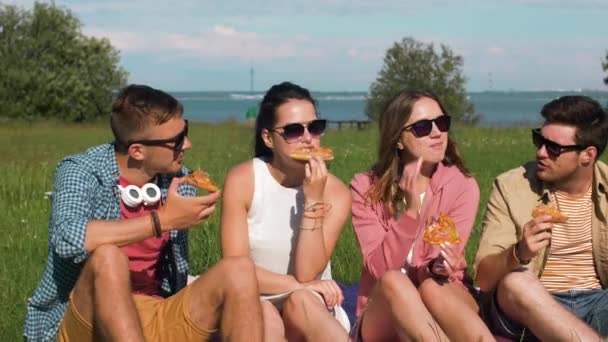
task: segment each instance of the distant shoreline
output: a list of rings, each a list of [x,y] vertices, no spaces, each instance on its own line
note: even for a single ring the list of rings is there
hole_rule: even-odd
[[[522,89],[492,89],[482,90],[466,91],[466,94],[491,93],[546,93],[550,92],[565,93],[599,93],[608,94],[608,87],[605,89],[586,89],[582,88],[574,89],[532,89],[528,90]],[[189,93],[225,93],[248,94],[253,94],[264,93],[268,89],[251,91],[249,90],[164,90],[172,94]],[[367,94],[368,90],[310,90],[314,94],[336,93],[359,94]]]

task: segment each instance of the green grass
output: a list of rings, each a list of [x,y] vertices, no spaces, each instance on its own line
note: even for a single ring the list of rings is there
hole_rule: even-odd
[[[0,322],[0,341],[14,341],[20,339],[25,312],[25,303],[40,279],[47,253],[47,226],[50,204],[44,193],[52,190],[54,167],[63,156],[79,152],[93,145],[111,140],[110,129],[103,124],[79,126],[48,122],[37,122],[32,124],[7,122],[0,127],[0,226],[0,308],[3,318]],[[525,128],[480,128],[456,127],[454,131],[468,166],[475,174],[481,190],[481,203],[474,232],[467,245],[467,258],[471,261],[479,239],[479,225],[493,177],[534,157],[529,130]],[[221,184],[226,173],[233,166],[252,157],[252,131],[245,126],[227,123],[218,125],[193,124],[191,135],[194,147],[187,155],[185,164],[192,168],[204,168]],[[333,148],[337,157],[330,165],[331,171],[347,184],[355,173],[366,170],[374,160],[377,136],[376,128],[366,130],[332,130],[324,138],[324,144]],[[192,273],[202,272],[217,261],[220,256],[218,232],[219,218],[217,214],[207,222],[191,230],[190,243]],[[332,259],[334,278],[350,283],[358,279],[361,266],[359,250],[349,220]]]

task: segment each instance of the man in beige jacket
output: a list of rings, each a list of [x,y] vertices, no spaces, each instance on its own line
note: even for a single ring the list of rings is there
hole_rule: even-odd
[[[493,332],[514,339],[553,341],[600,341],[599,334],[608,335],[608,210],[608,166],[598,159],[604,150],[608,139],[608,115],[597,102],[585,96],[564,96],[545,105],[541,112],[545,121],[541,128],[532,131],[532,139],[536,149],[536,160],[502,174],[495,179],[482,226],[483,231],[475,262],[477,282],[483,292],[483,315]],[[553,206],[569,219],[564,222],[557,222],[547,215],[532,217],[533,208],[541,204]]]

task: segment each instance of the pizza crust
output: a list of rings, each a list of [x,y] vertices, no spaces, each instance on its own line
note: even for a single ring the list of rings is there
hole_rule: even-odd
[[[568,221],[568,217],[564,215],[554,206],[541,204],[535,207],[532,212],[532,216],[535,218],[540,216],[549,215],[552,217],[550,222],[555,223],[564,223]]]
[[[330,148],[326,147],[320,147],[318,148],[302,148],[295,151],[290,154],[290,157],[296,160],[307,161],[311,158],[315,156],[321,157],[324,161],[334,160],[333,152]]]
[[[199,169],[185,176],[184,179],[186,182],[199,188],[205,190],[209,192],[217,192],[220,188],[214,184],[209,175],[205,172]]]

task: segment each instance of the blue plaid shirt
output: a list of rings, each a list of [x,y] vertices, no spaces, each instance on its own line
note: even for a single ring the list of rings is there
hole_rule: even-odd
[[[120,193],[117,186],[120,175],[112,144],[103,144],[89,149],[83,153],[65,158],[59,164],[56,171],[49,230],[48,257],[42,279],[27,306],[27,314],[23,335],[30,341],[55,341],[58,329],[68,304],[69,295],[75,284],[84,262],[89,255],[84,248],[84,243],[87,223],[92,220],[120,220]],[[188,270],[188,251],[187,230],[180,231],[172,230],[170,234],[170,246],[161,257],[159,270],[162,277],[161,295],[170,296],[186,286]],[[165,200],[172,175],[160,175],[158,184]],[[182,195],[189,196],[195,195],[197,189],[185,183],[179,190]],[[182,176],[188,172],[185,168],[177,176]]]

